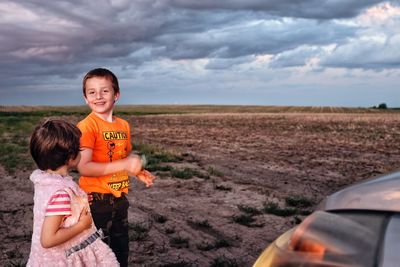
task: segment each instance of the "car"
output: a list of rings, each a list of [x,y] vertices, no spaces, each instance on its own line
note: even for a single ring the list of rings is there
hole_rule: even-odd
[[[296,266],[309,267],[396,267],[400,266],[400,170],[391,173],[379,176],[347,187],[327,197],[320,203],[315,211],[304,219],[300,224],[280,236],[263,251],[252,267],[292,267]]]

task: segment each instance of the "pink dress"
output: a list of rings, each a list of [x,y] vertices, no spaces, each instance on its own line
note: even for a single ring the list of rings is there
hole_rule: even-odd
[[[120,266],[112,250],[101,240],[102,234],[101,230],[97,231],[94,225],[89,229],[85,230],[73,238],[57,246],[50,248],[42,248],[40,241],[41,231],[47,205],[52,195],[59,190],[65,190],[70,195],[71,201],[71,209],[72,215],[66,218],[61,227],[68,227],[74,224],[78,221],[80,212],[87,204],[87,197],[85,192],[80,189],[70,176],[63,176],[56,174],[50,174],[40,170],[36,170],[31,174],[30,178],[34,185],[34,208],[33,213],[34,217],[31,250],[27,266],[108,266],[106,267]]]

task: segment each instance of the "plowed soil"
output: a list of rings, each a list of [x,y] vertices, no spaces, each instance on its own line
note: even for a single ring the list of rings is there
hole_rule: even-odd
[[[131,227],[130,260],[131,266],[251,266],[263,249],[277,237],[303,219],[304,215],[277,216],[262,211],[266,203],[277,203],[280,207],[285,207],[285,199],[292,196],[300,196],[311,200],[315,203],[308,208],[312,211],[324,197],[347,185],[381,174],[396,170],[400,165],[400,118],[399,113],[365,114],[315,113],[255,113],[247,114],[156,115],[124,117],[131,122],[133,142],[157,145],[164,150],[179,155],[182,160],[163,164],[178,169],[188,169],[196,172],[192,178],[180,179],[172,176],[170,171],[155,171],[157,179],[153,187],[149,188],[134,180],[129,195],[131,205],[129,219]],[[2,234],[0,266],[25,265],[29,252],[32,223],[33,188],[28,178],[32,170],[21,171],[11,174],[0,168],[1,182],[1,199],[0,229]],[[260,212],[251,216],[253,220],[245,226],[236,219],[245,213],[242,207],[250,207]],[[75,122],[79,118],[67,118]]]

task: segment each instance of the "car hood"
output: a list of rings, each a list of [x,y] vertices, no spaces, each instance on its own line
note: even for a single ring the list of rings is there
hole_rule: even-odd
[[[396,171],[391,173],[373,178],[345,188],[329,196],[319,205],[318,209],[327,211],[338,210],[351,210],[355,209],[360,210],[368,210],[387,211],[400,212],[400,171]]]

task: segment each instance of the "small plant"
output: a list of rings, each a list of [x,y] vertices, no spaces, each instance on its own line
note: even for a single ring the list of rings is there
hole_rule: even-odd
[[[184,157],[186,162],[188,162],[192,163],[200,161],[195,157],[196,156],[190,153],[184,153],[183,152],[182,157]]]
[[[189,221],[188,223],[194,226],[202,228],[211,228],[211,226],[208,220],[204,219],[206,220],[194,221]]]
[[[178,235],[176,236],[171,238],[170,240],[170,244],[172,247],[179,248],[188,248],[189,246],[189,239]]]
[[[291,221],[293,225],[297,225],[301,223],[302,221],[301,217],[300,219],[296,214],[293,218],[293,220]]]
[[[129,240],[132,241],[138,241],[146,239],[148,236],[149,228],[145,226],[141,223],[130,223],[129,225],[129,229],[131,230],[129,234]]]
[[[15,246],[14,250],[10,250],[5,253],[8,258],[11,259],[19,258],[23,257],[23,255],[21,251],[16,247]]]
[[[176,262],[164,263],[157,266],[160,267],[191,267],[192,265],[191,263],[186,261],[182,259],[180,259]]]
[[[293,215],[297,213],[297,210],[298,209],[289,207],[290,208],[280,208],[279,205],[273,202],[265,202],[264,205],[263,209],[264,213],[272,214],[275,215],[285,217]]]
[[[149,166],[153,165],[157,165],[164,162],[178,162],[182,161],[182,157],[181,156],[165,150],[158,146],[151,144],[138,143],[133,145],[134,149],[140,154],[145,154],[148,161]]]
[[[230,247],[231,245],[232,244],[228,241],[224,239],[219,239],[221,240],[216,240],[214,244],[214,247],[217,248]]]
[[[309,215],[314,211],[310,209],[300,209],[298,212],[299,215],[303,215],[305,216]]]
[[[19,248],[16,245],[13,250],[6,251],[4,254],[9,260],[5,266],[17,266],[17,267],[21,266],[26,266],[26,261],[25,263],[23,259],[23,255]]]
[[[223,177],[224,175],[223,173],[214,168],[210,166],[211,167],[208,167],[207,171],[210,175],[219,177]]]
[[[165,172],[174,170],[173,169],[173,167],[169,165],[149,165],[149,166],[145,168],[151,172],[160,171]]]
[[[196,176],[205,180],[211,179],[210,178],[210,177],[206,172],[205,174],[201,172],[196,171]]]
[[[217,190],[224,191],[232,191],[232,189],[233,188],[222,185],[215,185],[215,187],[213,187]]]
[[[152,213],[154,214],[151,214],[151,216],[155,222],[163,224],[164,223],[168,220],[166,216],[156,213]]]
[[[204,242],[201,243],[196,245],[197,249],[201,250],[202,251],[209,251],[215,248],[215,246],[209,242],[202,241]]]
[[[306,208],[310,207],[314,205],[314,201],[310,199],[303,196],[290,196],[285,198],[285,202],[287,206],[289,206],[299,208]]]
[[[252,215],[244,214],[240,214],[242,215],[234,216],[232,217],[233,221],[239,224],[247,226],[251,226],[251,225],[255,220]]]
[[[237,206],[239,210],[247,214],[254,215],[256,215],[261,214],[261,210],[260,212],[257,208],[245,205],[239,205]]]
[[[172,177],[178,178],[181,179],[190,179],[195,175],[195,171],[189,168],[186,168],[182,169],[173,169],[171,173]]]
[[[9,263],[4,266],[8,267],[6,266],[18,267],[22,267],[26,266],[27,262],[24,262],[26,261],[19,259],[21,260],[13,260],[9,262]]]
[[[175,229],[173,228],[166,228],[165,231],[166,234],[171,234],[175,233]]]
[[[170,174],[165,172],[161,172],[156,174],[157,178],[162,178],[160,179],[165,178],[171,177],[170,176]]]
[[[235,259],[232,259],[228,258],[224,255],[221,256],[221,255],[216,258],[213,259],[210,265],[210,267],[239,267],[239,266]]]

